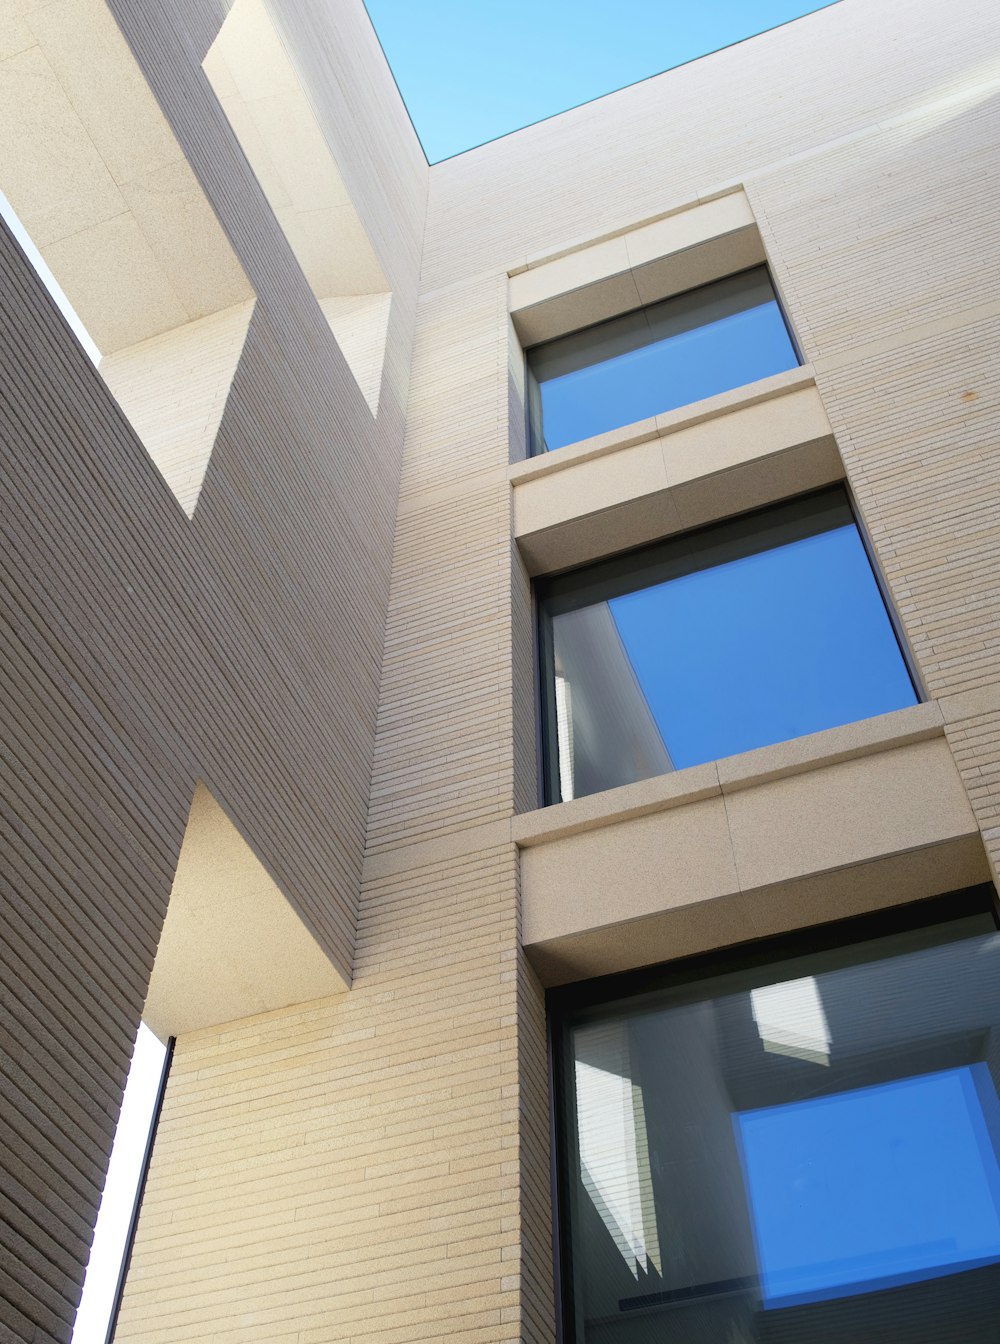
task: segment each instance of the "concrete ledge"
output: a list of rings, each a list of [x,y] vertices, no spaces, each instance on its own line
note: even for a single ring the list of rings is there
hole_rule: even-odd
[[[932,895],[989,878],[989,869],[978,828],[943,732],[939,707],[929,703],[670,776],[579,800],[515,819],[513,834],[521,853],[523,942],[531,960],[546,984],[608,973]]]
[[[721,759],[716,764],[722,791],[728,794],[814,769],[821,765],[830,765],[942,736],[944,719],[938,702],[931,701]]]
[[[522,849],[676,807],[722,793],[729,793],[862,756],[868,756],[943,735],[945,723],[938,702],[928,702],[775,744],[554,805],[514,817],[511,828],[512,839]]]
[[[509,277],[509,301],[511,316],[521,342],[528,347],[762,263],[767,260],[750,206],[741,189],[709,202],[698,203],[658,221],[533,266]]]
[[[843,467],[823,405],[809,370],[791,371],[689,407],[509,468],[513,491],[514,534],[529,573],[535,576],[564,569],[843,479]]]
[[[759,404],[798,388],[816,387],[812,365],[803,365],[632,424],[558,449],[512,463],[507,470],[508,478],[515,484],[566,470],[570,466],[614,453],[621,449],[668,435],[676,430],[692,427],[730,412]]]
[[[530,961],[546,988],[651,965],[912,902],[991,880],[991,870],[979,834],[823,874],[771,891],[759,891],[751,898],[739,893],[695,904],[678,911],[652,915],[534,943],[527,948]]]

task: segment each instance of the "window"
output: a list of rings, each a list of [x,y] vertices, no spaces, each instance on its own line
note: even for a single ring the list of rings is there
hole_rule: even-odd
[[[576,988],[555,998],[560,1149],[560,1199],[566,1340],[608,1343],[859,1344],[995,1344],[1000,1282],[1000,939],[985,888],[896,913],[852,923],[781,944],[760,955],[660,969],[623,998],[621,981]],[[921,927],[929,909],[945,923]]]
[[[539,584],[547,802],[557,802],[915,704],[917,696],[843,487],[837,487],[736,518]]]
[[[530,441],[533,454],[554,449],[645,419],[795,367],[799,361],[766,268],[757,267],[536,347],[528,352]]]

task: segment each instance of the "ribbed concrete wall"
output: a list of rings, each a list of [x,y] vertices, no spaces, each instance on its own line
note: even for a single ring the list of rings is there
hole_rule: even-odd
[[[6,231],[0,235],[0,439],[3,449],[0,543],[4,710],[3,911],[3,1280],[0,1331],[6,1338],[68,1340],[128,1062],[195,781],[205,779],[336,964],[351,973],[427,168],[359,6],[324,6],[309,35],[314,50],[346,71],[336,90],[367,130],[339,146],[352,181],[365,185],[359,205],[396,291],[379,422],[370,413],[200,71],[200,60],[225,12],[198,4],[157,7],[136,3],[116,10],[259,295],[193,522],[182,511]]]

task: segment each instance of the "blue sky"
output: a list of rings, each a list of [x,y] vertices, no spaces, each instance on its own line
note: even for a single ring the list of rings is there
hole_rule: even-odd
[[[824,7],[837,0],[698,0],[533,0],[504,0],[503,4],[476,0],[436,0],[430,5],[407,0],[366,0],[367,7],[429,160],[436,161]]]
[[[988,1129],[997,1109],[996,1094],[984,1063],[735,1115],[763,1282],[765,1308],[814,1301],[916,1281],[1000,1260],[1000,1169]]]
[[[673,764],[678,769],[883,713],[915,703],[915,694],[857,529],[852,524],[703,570],[611,600],[610,604],[618,629]]]

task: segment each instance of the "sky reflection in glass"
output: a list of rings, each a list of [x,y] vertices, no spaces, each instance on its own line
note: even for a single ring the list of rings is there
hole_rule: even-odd
[[[987,1065],[979,1064],[734,1115],[750,1205],[766,1310],[902,1285],[1000,1261],[1000,1171],[987,1117],[997,1126],[1000,1108]]]
[[[565,338],[532,352],[531,363],[539,382],[542,429],[534,428],[535,446],[551,450],[678,408],[797,366],[797,357],[765,270],[759,268]]]
[[[796,363],[777,303],[773,301],[579,370],[541,384],[545,445],[549,451],[677,408],[788,369]]]
[[[707,977],[703,962],[690,981],[675,964],[631,984],[612,981],[604,1000],[571,990],[559,1033],[563,1074],[564,1212],[570,1238],[571,1318],[567,1339],[615,1344],[751,1344],[996,1344],[1000,1273],[1000,942],[986,889],[947,897],[960,919],[837,945],[845,930],[831,930],[828,943],[756,966],[734,961]]]
[[[619,633],[674,767],[681,768],[872,716],[915,703],[915,694],[856,527],[849,525],[693,573],[613,599],[609,604]]]

